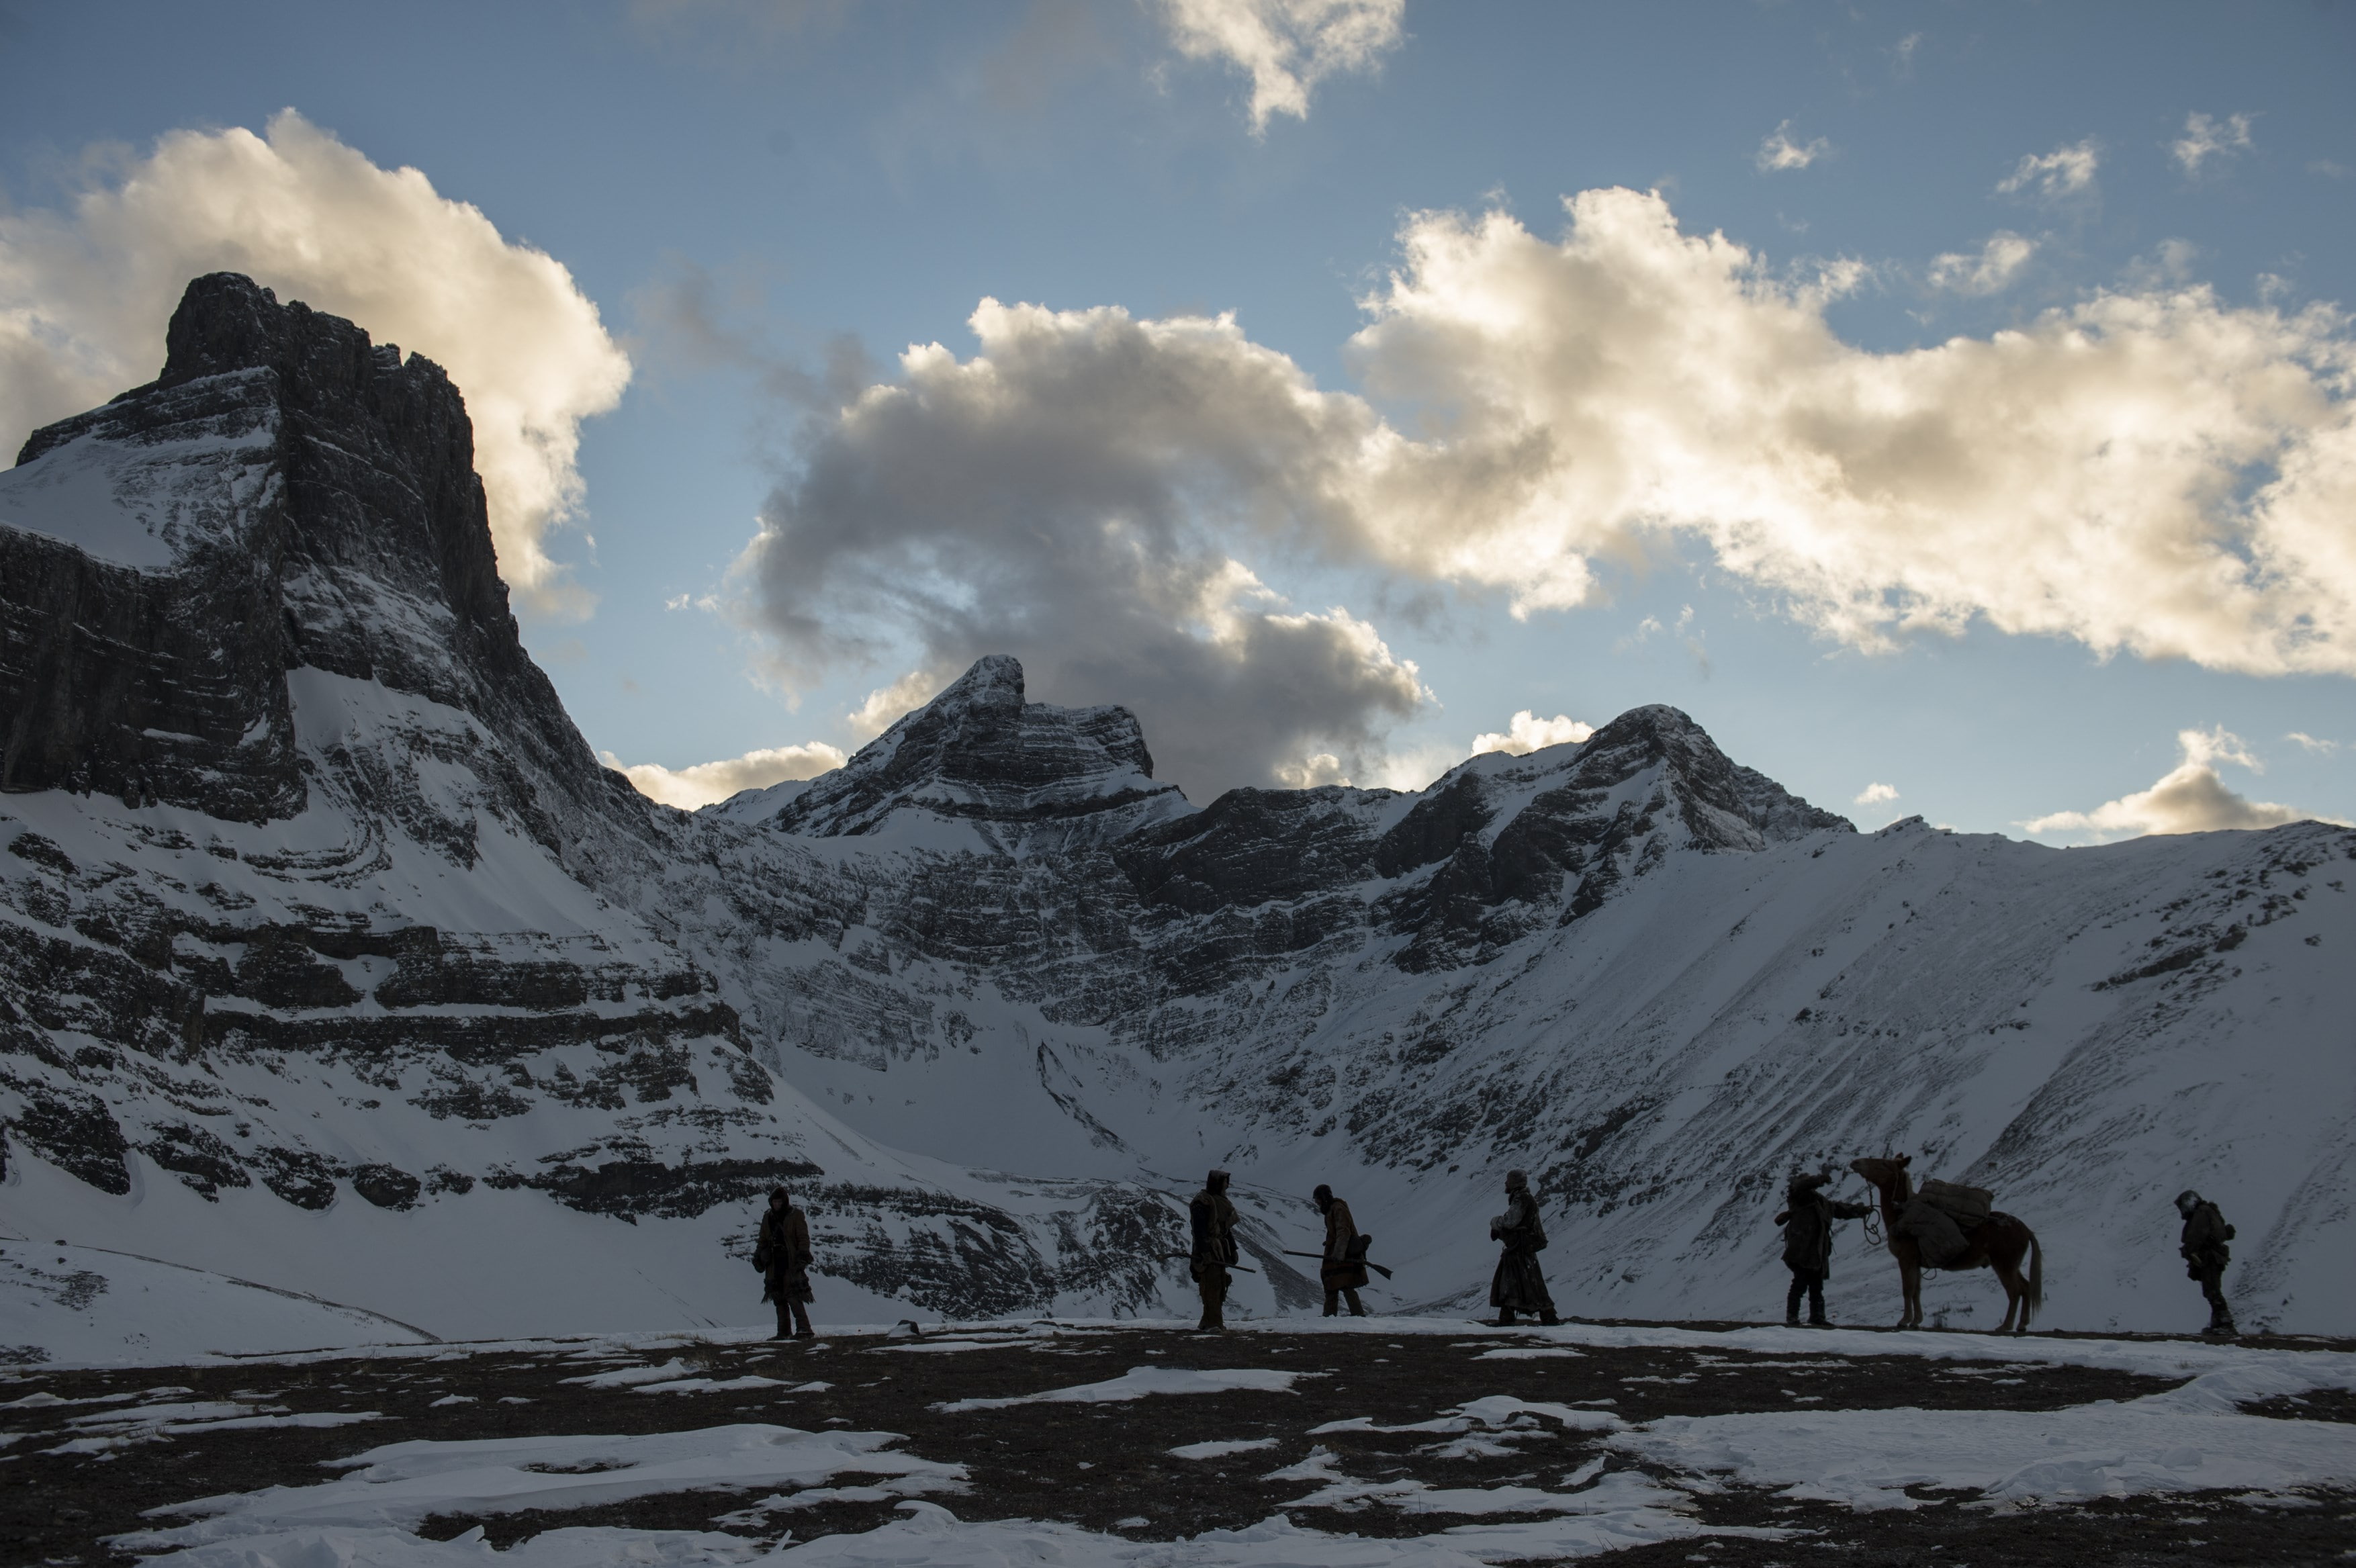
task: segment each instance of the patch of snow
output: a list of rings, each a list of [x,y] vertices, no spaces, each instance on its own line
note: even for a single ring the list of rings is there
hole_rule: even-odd
[[[349,1473],[333,1481],[209,1497],[154,1510],[157,1514],[196,1516],[196,1523],[114,1538],[122,1551],[150,1552],[298,1533],[324,1551],[323,1531],[413,1526],[434,1513],[498,1515],[531,1509],[573,1509],[687,1489],[817,1485],[843,1471],[962,1481],[965,1468],[886,1450],[898,1437],[884,1432],[809,1432],[770,1424],[739,1424],[695,1430],[630,1435],[559,1435],[448,1442],[423,1440],[386,1445],[337,1463]]]
[[[1010,1397],[960,1400],[934,1405],[936,1412],[951,1413],[1051,1403],[1098,1403],[1132,1401],[1152,1395],[1221,1392],[1243,1390],[1290,1393],[1295,1381],[1325,1373],[1264,1369],[1197,1370],[1145,1366],[1133,1368],[1119,1378]]]
[[[1173,1456],[1192,1460],[1205,1460],[1277,1446],[1277,1439],[1273,1438],[1198,1442],[1172,1448],[1167,1451]]]
[[[1906,1487],[1971,1488],[2005,1501],[2031,1502],[2238,1488],[2275,1494],[2303,1487],[2356,1485],[2356,1428],[2342,1423],[2287,1420],[2239,1413],[2243,1403],[2356,1382],[2356,1356],[2322,1352],[2240,1351],[2178,1389],[2124,1403],[2103,1402],[2051,1412],[1885,1410],[1761,1413],[1702,1417],[1665,1417],[1609,1439],[1610,1446],[1654,1463],[1693,1473],[1729,1474],[1745,1484],[1780,1487],[1793,1499],[1841,1502],[1859,1511],[1918,1508]]]

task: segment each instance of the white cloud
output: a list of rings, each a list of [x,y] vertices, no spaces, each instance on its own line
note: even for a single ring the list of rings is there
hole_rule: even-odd
[[[1990,295],[2008,286],[2037,250],[2037,242],[2009,230],[2000,230],[1990,236],[1977,253],[1944,253],[1934,258],[1927,277],[1932,287],[1969,295]]]
[[[1792,121],[1786,119],[1762,141],[1755,155],[1756,166],[1762,172],[1804,169],[1831,151],[1831,145],[1826,138],[1816,137],[1804,144],[1795,143],[1791,136]]]
[[[1593,726],[1559,714],[1550,719],[1537,719],[1532,709],[1516,710],[1505,732],[1483,732],[1475,736],[1470,751],[1473,756],[1498,751],[1520,755],[1557,745],[1583,742],[1593,734]]]
[[[209,271],[236,271],[441,363],[466,397],[502,573],[523,603],[546,614],[585,613],[593,602],[545,552],[547,532],[576,509],[583,491],[575,460],[580,421],[616,406],[632,368],[565,268],[543,252],[506,240],[477,208],[442,197],[416,168],[384,169],[288,109],[271,118],[265,133],[177,131],[77,197],[67,209],[0,212],[0,453],[12,453],[30,428],[79,411],[156,374],[166,324],[189,278]]]
[[[733,576],[735,609],[770,635],[784,685],[920,647],[919,668],[955,672],[981,652],[1016,653],[1048,700],[1132,702],[1182,784],[1266,783],[1276,767],[1331,752],[1359,780],[1386,776],[1380,736],[1425,700],[1419,673],[1351,612],[1294,613],[1245,564],[1261,557],[1312,560],[1505,595],[1518,616],[1590,603],[1598,559],[1628,560],[1681,535],[1820,635],[1868,650],[1973,623],[2245,673],[2356,673],[2355,343],[2334,310],[2228,307],[2205,288],[2155,275],[1988,336],[1879,353],[1844,342],[1825,314],[1854,272],[1835,267],[1793,280],[1722,235],[1685,234],[1658,194],[1595,189],[1569,198],[1564,232],[1546,240],[1505,213],[1414,215],[1349,358],[1399,421],[1250,339],[1231,316],[1136,319],[1116,307],[1065,311],[986,301],[972,315],[973,353],[922,344],[815,430]],[[1701,636],[1681,618],[1675,633],[1703,660]]]
[[[2090,138],[2076,144],[2062,146],[2045,155],[2024,155],[2013,173],[1995,187],[1999,194],[2029,193],[2050,201],[2080,196],[2093,191],[2101,158],[2099,141]]]
[[[910,671],[892,683],[870,692],[860,706],[846,716],[852,733],[862,742],[881,734],[900,718],[926,703],[949,684],[961,671],[952,671],[946,675],[922,668]]]
[[[2290,731],[2286,737],[2311,754],[2329,756],[2340,749],[2341,743],[2334,741],[2318,738],[2301,731]]]
[[[1405,0],[1161,0],[1159,9],[1173,48],[1189,59],[1225,62],[1244,71],[1253,83],[1249,114],[1254,134],[1264,134],[1270,117],[1281,113],[1306,120],[1312,90],[1329,76],[1377,69],[1382,57],[1402,43]]]
[[[2250,114],[2233,113],[2220,121],[2202,112],[2189,114],[2184,135],[2169,145],[2172,158],[2188,176],[2198,176],[2211,160],[2228,160],[2252,146]]]
[[[1597,189],[1569,199],[1569,228],[1550,242],[1504,213],[1416,215],[1403,234],[1404,263],[1365,304],[1375,318],[1352,345],[1372,388],[1449,435],[1419,441],[1315,393],[1319,434],[1295,508],[1306,527],[1416,575],[1505,589],[1517,613],[1577,605],[1591,597],[1590,559],[1627,549],[1636,534],[1672,529],[1708,540],[1722,566],[1779,592],[1799,620],[1868,649],[1913,629],[1959,631],[1971,621],[2248,673],[2356,669],[2356,411],[2347,396],[2356,349],[2337,311],[2227,307],[2205,288],[2164,283],[2098,295],[1993,336],[1880,354],[1842,342],[1825,316],[1832,284],[1777,281],[1752,252],[1719,235],[1685,235],[1658,195]]]
[[[2145,835],[2265,828],[2311,818],[2337,822],[2280,804],[2250,800],[2226,785],[2213,764],[2225,762],[2260,772],[2258,761],[2241,739],[2220,727],[2209,731],[2185,730],[2178,737],[2183,761],[2147,789],[2104,803],[2090,812],[2062,811],[2019,824],[2031,834],[2085,833],[2099,842]]]
[[[1303,789],[1333,785],[1349,786],[1353,781],[1347,767],[1340,758],[1330,752],[1321,752],[1278,765],[1273,772],[1276,781],[1285,788]]]
[[[624,773],[640,793],[658,802],[691,811],[729,798],[742,790],[766,788],[782,782],[809,778],[841,766],[846,759],[841,750],[822,741],[755,751],[736,757],[673,770],[656,764],[624,764],[611,752],[600,753],[607,765]]]
[[[1878,805],[1900,799],[1900,793],[1895,787],[1882,783],[1873,782],[1854,797],[1853,804],[1859,806]]]

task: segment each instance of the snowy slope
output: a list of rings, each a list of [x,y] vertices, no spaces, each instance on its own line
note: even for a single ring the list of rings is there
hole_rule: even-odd
[[[2066,851],[1901,824],[1869,837],[1738,764],[1675,709],[1636,709],[1575,746],[1471,760],[1423,792],[1236,790],[1199,809],[1162,783],[1130,713],[1029,703],[1018,663],[991,657],[831,774],[687,815],[648,804],[596,763],[519,641],[495,574],[463,403],[437,368],[232,277],[192,283],[160,381],[34,437],[0,499],[0,690],[14,736],[0,771],[0,1106],[10,1154],[0,1220],[18,1233],[142,1254],[374,1310],[443,1338],[751,1324],[763,1311],[743,1253],[761,1194],[790,1182],[815,1214],[823,1318],[1183,1311],[1183,1200],[1211,1163],[1237,1170],[1253,1261],[1238,1306],[1258,1314],[1314,1307],[1314,1285],[1280,1249],[1315,1247],[1314,1183],[1340,1188],[1398,1276],[1376,1301],[1453,1313],[1482,1303],[1502,1175],[1526,1167],[1545,1200],[1565,1308],[1623,1316],[1755,1316],[1781,1300],[1772,1212],[1795,1166],[1905,1148],[1920,1171],[1985,1182],[2042,1238],[2051,1325],[2156,1328],[2192,1321],[2167,1200],[2196,1184],[2241,1227],[2233,1289],[2251,1322],[2344,1329],[2356,1182],[2349,867],[2356,835],[2315,824]],[[1835,1303],[1853,1318],[1895,1312],[1895,1271],[1846,1234],[1836,1257]],[[1987,1275],[1934,1284],[1930,1306],[1985,1324],[2001,1296]]]

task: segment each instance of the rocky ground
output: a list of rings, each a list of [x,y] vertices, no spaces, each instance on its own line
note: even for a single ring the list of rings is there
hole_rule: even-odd
[[[1643,1520],[1615,1562],[1768,1564],[1835,1550],[1842,1563],[2271,1563],[2342,1561],[2356,1540],[2356,1491],[2313,1486],[1992,1506],[1974,1488],[1907,1488],[1915,1507],[1870,1510],[1655,1465],[1610,1444],[1612,1430],[1674,1418],[1749,1412],[1917,1410],[1926,1428],[1963,1412],[2050,1412],[2160,1393],[2186,1380],[2053,1361],[2045,1338],[1966,1360],[1876,1351],[1899,1338],[1843,1333],[1749,1353],[1711,1338],[1687,1344],[1617,1345],[1527,1333],[1378,1320],[1339,1334],[1269,1327],[1210,1338],[1166,1328],[1019,1326],[884,1337],[872,1330],[809,1341],[586,1340],[236,1361],[178,1369],[22,1371],[1,1387],[0,1557],[10,1563],[99,1564],[177,1543],[118,1540],[198,1519],[173,1505],[272,1487],[316,1487],[340,1474],[334,1463],[390,1443],[678,1433],[753,1423],[823,1434],[896,1433],[881,1451],[937,1463],[834,1469],[818,1488],[682,1481],[680,1488],[558,1508],[439,1507],[397,1521],[427,1541],[479,1530],[495,1549],[562,1527],[703,1531],[742,1539],[742,1551],[876,1530],[936,1503],[963,1520],[1056,1520],[1119,1541],[1169,1541],[1285,1518],[1300,1528],[1366,1540],[1438,1537],[1485,1561],[1550,1561],[1474,1529],[1562,1520],[1569,1497],[1625,1470]],[[2346,1392],[2320,1390],[2246,1404],[2251,1414],[2341,1426],[2356,1416]],[[1176,1391],[1139,1397],[955,1407],[1127,1379]],[[1184,1392],[1185,1373],[1240,1370],[1271,1385]],[[621,1468],[587,1460],[520,1465],[534,1472]],[[707,1540],[701,1560],[724,1561],[741,1549]],[[2302,1339],[2278,1348],[2323,1354],[2348,1348]],[[1173,1454],[1193,1445],[1229,1445],[1226,1454]]]

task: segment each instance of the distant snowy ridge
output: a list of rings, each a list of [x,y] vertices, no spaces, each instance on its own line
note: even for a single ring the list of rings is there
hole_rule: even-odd
[[[814,1212],[823,1319],[1186,1311],[1184,1199],[1212,1163],[1236,1169],[1249,1261],[1240,1310],[1313,1310],[1315,1277],[1282,1253],[1323,1240],[1305,1194],[1321,1179],[1342,1189],[1397,1277],[1376,1301],[1457,1313],[1483,1304],[1502,1172],[1526,1168],[1547,1207],[1548,1267],[1566,1308],[1622,1316],[1754,1316],[1781,1301],[1772,1216],[1792,1168],[1897,1147],[1919,1171],[1988,1184],[2044,1241],[2051,1324],[2193,1324],[2167,1200],[2188,1184],[2217,1196],[2241,1231],[2232,1283],[2248,1321],[2342,1329],[2356,1273],[2356,980],[2351,832],[2315,824],[2065,851],[1901,823],[1868,836],[1730,759],[1677,709],[1637,708],[1573,745],[1474,757],[1422,791],[1237,789],[1198,809],[1164,783],[1130,712],[1030,702],[1017,661],[990,657],[831,773],[687,814],[650,804],[595,761],[518,639],[495,573],[462,401],[438,370],[230,275],[192,283],[159,381],[35,437],[0,486],[0,1104],[11,1155],[0,1201],[23,1227],[355,1303],[446,1337],[749,1323],[761,1316],[748,1235],[762,1194],[787,1182]],[[1895,1270],[1846,1229],[1835,1252],[1836,1309],[1895,1317]],[[1983,1275],[1935,1281],[1930,1305],[1959,1326],[1989,1322],[1999,1295]]]

